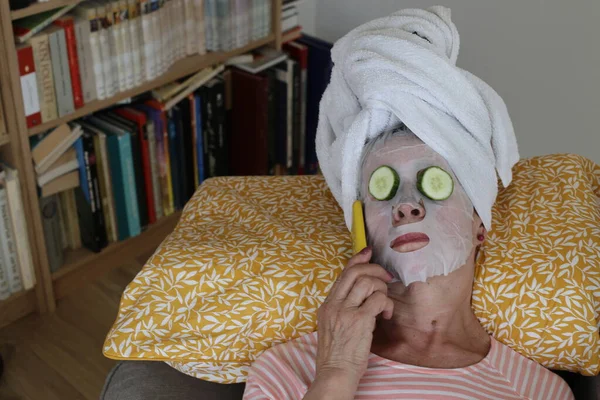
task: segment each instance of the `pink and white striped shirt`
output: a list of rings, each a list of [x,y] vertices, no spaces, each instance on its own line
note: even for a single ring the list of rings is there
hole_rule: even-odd
[[[354,399],[462,399],[506,400],[513,399],[548,400],[561,400],[574,399],[572,392],[566,383],[558,376],[535,362],[530,360],[491,338],[491,348],[489,354],[482,361],[469,367],[454,369],[434,369],[409,365],[396,362],[371,354],[369,359],[367,371],[360,382]],[[257,400],[270,399],[278,400],[302,399],[315,377],[315,364],[317,348],[317,332],[277,346],[263,353],[251,367],[243,399]]]

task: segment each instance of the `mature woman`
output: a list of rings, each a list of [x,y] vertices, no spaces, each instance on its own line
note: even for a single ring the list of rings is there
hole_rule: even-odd
[[[481,326],[471,308],[475,259],[491,223],[491,209],[497,195],[497,175],[506,186],[512,181],[511,168],[519,158],[515,136],[505,104],[497,93],[483,81],[456,66],[460,38],[447,8],[435,7],[428,10],[406,10],[358,27],[336,43],[333,52],[334,67],[331,80],[321,102],[317,147],[320,165],[329,186],[343,210],[348,228],[352,223],[351,205],[357,198],[363,201],[369,247],[351,258],[318,313],[318,331],[264,352],[251,368],[244,397],[250,399],[350,399],[354,398],[469,399],[573,399],[571,391],[561,378],[495,340]]]
[[[481,327],[471,308],[471,298],[477,252],[485,237],[486,230],[448,162],[410,132],[398,129],[381,134],[368,145],[364,157],[360,190],[364,204],[369,246],[350,260],[319,311],[317,332],[275,347],[261,355],[250,371],[245,393],[247,399],[336,399],[368,398],[423,399],[573,399],[571,391],[561,378],[495,340]],[[422,172],[432,168],[442,176],[434,177],[441,186],[450,182],[453,187],[448,197],[442,200],[433,200]],[[382,168],[398,181],[380,198],[376,180]],[[430,276],[424,283],[418,279],[422,276]]]

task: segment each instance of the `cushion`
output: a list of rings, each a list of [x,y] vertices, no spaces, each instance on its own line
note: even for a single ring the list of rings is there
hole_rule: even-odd
[[[117,318],[105,341],[103,354],[112,359],[162,360],[186,374],[219,383],[244,382],[249,365],[268,347],[314,331],[316,327],[316,311],[351,254],[351,239],[340,210],[322,176],[280,176],[276,177],[219,177],[206,180],[185,207],[177,227],[165,240],[123,294]],[[473,308],[482,325],[501,342],[548,367],[593,375],[599,372],[600,338],[598,332],[600,308],[600,168],[587,159],[573,155],[552,155],[520,161],[514,168],[514,184],[500,192],[493,214],[494,225],[479,259],[474,285]]]

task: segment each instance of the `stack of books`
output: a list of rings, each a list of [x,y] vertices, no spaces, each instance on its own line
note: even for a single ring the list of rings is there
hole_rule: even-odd
[[[229,51],[268,36],[271,31],[271,0],[95,0],[67,6],[14,21],[13,27],[17,48],[27,126],[32,127],[70,114],[92,101],[105,99],[155,79],[166,72],[174,63],[185,57],[213,51]]]
[[[32,258],[20,188],[18,171],[3,163],[0,163],[0,300],[3,300],[14,294],[33,288],[36,282]]]

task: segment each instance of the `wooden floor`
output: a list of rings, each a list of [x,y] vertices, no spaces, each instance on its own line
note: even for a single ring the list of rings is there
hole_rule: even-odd
[[[0,330],[0,350],[5,358],[5,372],[0,382],[0,399],[5,400],[27,399],[32,400],[77,400],[81,399],[98,400],[105,378],[115,362],[103,357],[101,350],[104,339],[116,316],[121,293],[153,253],[146,250],[146,254],[136,254],[124,260],[120,266],[109,272],[100,279],[70,294],[58,302],[56,313],[46,316],[32,315]]]

